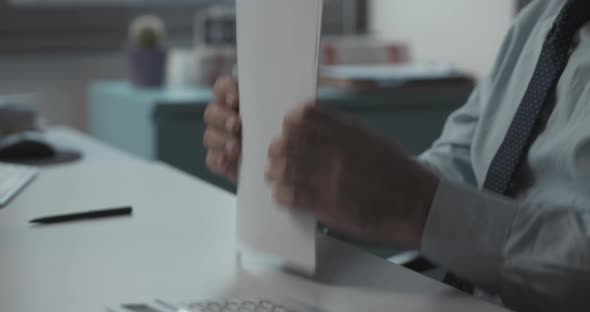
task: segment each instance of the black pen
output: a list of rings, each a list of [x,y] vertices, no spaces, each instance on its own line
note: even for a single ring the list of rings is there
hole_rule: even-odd
[[[79,221],[83,220],[105,218],[123,216],[127,216],[132,214],[132,207],[123,207],[121,208],[117,208],[84,212],[78,213],[51,216],[30,220],[29,223],[38,224],[51,224],[67,222]]]

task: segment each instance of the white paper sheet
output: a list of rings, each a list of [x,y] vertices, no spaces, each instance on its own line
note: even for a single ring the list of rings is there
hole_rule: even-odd
[[[243,122],[243,146],[238,193],[237,236],[243,248],[279,261],[303,272],[313,273],[316,262],[315,238],[316,222],[310,216],[298,215],[278,206],[273,202],[271,186],[265,181],[264,175],[268,160],[268,149],[272,141],[281,134],[284,117],[303,103],[316,97],[317,87],[318,61],[323,0],[237,0],[238,70],[240,89],[240,109]]]

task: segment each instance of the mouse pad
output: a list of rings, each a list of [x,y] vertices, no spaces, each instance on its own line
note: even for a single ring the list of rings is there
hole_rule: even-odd
[[[82,153],[78,151],[69,149],[57,149],[54,156],[46,158],[39,158],[17,159],[4,159],[0,161],[5,162],[25,165],[36,166],[48,166],[66,164],[78,161],[83,157]]]

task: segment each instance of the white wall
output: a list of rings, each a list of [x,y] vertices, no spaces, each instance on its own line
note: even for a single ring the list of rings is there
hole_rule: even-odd
[[[86,113],[88,85],[93,81],[101,79],[121,79],[126,77],[126,63],[122,50],[105,53],[83,53],[11,55],[0,55],[0,95],[24,93],[35,93],[39,112],[52,124],[63,124],[83,130],[87,129]]]
[[[430,61],[451,63],[479,78],[485,75],[490,69],[515,12],[515,1],[509,0],[371,0],[371,31],[379,37],[386,39],[404,41],[410,45],[413,59],[417,61]]]

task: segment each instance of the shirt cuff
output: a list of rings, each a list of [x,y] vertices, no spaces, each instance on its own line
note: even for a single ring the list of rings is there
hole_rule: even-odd
[[[422,242],[422,253],[431,261],[450,270],[458,276],[471,282],[488,291],[498,291],[500,283],[500,273],[503,260],[503,251],[513,223],[518,212],[518,206],[513,202],[499,195],[479,191],[470,187],[445,180],[441,180],[433,201],[424,232]]]

